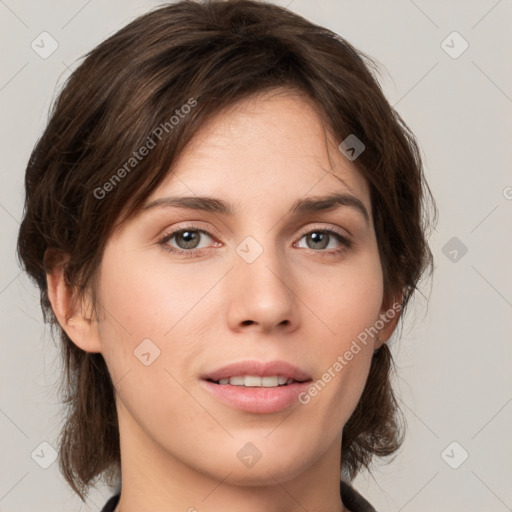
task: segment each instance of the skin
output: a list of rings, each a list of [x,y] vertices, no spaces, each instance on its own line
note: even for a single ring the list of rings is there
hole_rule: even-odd
[[[70,312],[71,294],[58,267],[48,276],[49,296],[59,321],[72,340],[85,351],[103,353],[115,386],[122,456],[122,493],[117,511],[136,512],[144,510],[249,512],[346,511],[339,490],[342,429],[357,404],[367,378],[373,350],[392,335],[398,315],[380,331],[380,340],[372,338],[308,405],[294,404],[291,408],[272,414],[245,413],[222,403],[202,388],[199,375],[234,361],[283,359],[307,371],[316,382],[367,326],[372,326],[392,305],[384,300],[382,271],[371,214],[369,188],[365,179],[337,148],[339,141],[328,132],[312,103],[299,95],[275,93],[250,97],[206,123],[178,159],[175,169],[147,201],[174,195],[210,195],[232,204],[234,216],[176,207],[156,207],[145,210],[118,228],[108,241],[100,268],[99,297],[105,314],[99,321],[87,319],[88,303]],[[288,213],[293,202],[299,198],[319,196],[334,192],[348,193],[360,199],[370,214],[369,223],[357,209],[348,206],[294,217]],[[160,349],[160,356],[147,367],[134,356],[134,350],[147,337]],[[253,263],[247,263],[235,250],[248,235],[254,238],[264,251]],[[196,233],[197,248],[186,249],[191,240],[179,237],[160,243],[170,231],[187,228],[190,222],[209,234]],[[261,459],[250,468],[241,463],[236,453],[249,441],[261,451]],[[334,228],[354,243],[348,250],[332,235],[323,245],[306,234]],[[165,246],[195,252],[195,258],[165,251]]]

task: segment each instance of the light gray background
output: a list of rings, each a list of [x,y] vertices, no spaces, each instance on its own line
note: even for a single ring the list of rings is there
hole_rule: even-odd
[[[412,305],[402,338],[393,347],[399,370],[397,387],[408,424],[407,440],[393,463],[376,467],[373,477],[364,474],[356,480],[356,487],[382,512],[472,511],[501,512],[512,510],[511,372],[512,254],[512,174],[511,170],[512,122],[512,4],[510,0],[452,1],[401,0],[385,1],[325,0],[321,1],[285,0],[279,2],[316,23],[329,27],[380,62],[384,92],[420,140],[427,175],[441,214],[431,242],[436,261],[429,306],[420,294]],[[42,441],[54,446],[62,419],[56,391],[60,362],[48,329],[43,326],[37,291],[19,269],[13,253],[22,210],[24,169],[32,147],[45,126],[50,102],[81,55],[158,2],[147,0],[45,0],[0,0],[1,68],[0,83],[2,184],[0,194],[0,220],[2,232],[0,283],[1,333],[2,337],[0,417],[1,441],[0,512],[99,510],[112,492],[105,487],[92,492],[86,506],[68,489],[55,462],[44,470],[31,457],[32,452],[49,454]],[[49,32],[60,46],[51,56],[44,60],[30,46],[43,30]],[[443,42],[455,30],[470,46],[457,58],[452,58],[464,42],[453,35]],[[454,237],[468,248],[466,254],[447,244]],[[430,294],[430,282],[421,287],[425,296]],[[469,456],[456,470],[451,467],[460,464],[466,451]]]

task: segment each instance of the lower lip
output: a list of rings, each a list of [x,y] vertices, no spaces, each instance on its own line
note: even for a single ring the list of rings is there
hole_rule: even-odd
[[[222,402],[233,407],[246,412],[265,414],[278,412],[287,408],[298,401],[299,394],[307,390],[312,381],[301,382],[297,382],[283,386],[270,388],[258,387],[248,387],[229,385],[220,385],[210,381],[201,380],[206,389]]]

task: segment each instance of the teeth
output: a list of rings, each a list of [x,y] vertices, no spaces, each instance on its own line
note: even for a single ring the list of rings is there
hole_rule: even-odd
[[[220,379],[218,383],[221,385],[231,384],[230,385],[250,387],[276,387],[286,385],[295,381],[279,375],[277,376],[268,376],[264,377],[254,376],[235,376],[228,378]]]

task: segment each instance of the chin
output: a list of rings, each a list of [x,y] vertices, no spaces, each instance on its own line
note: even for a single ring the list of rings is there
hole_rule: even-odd
[[[253,467],[244,467],[241,462],[239,467],[235,467],[227,465],[226,472],[219,477],[223,479],[230,470],[231,472],[224,482],[234,485],[253,487],[266,486],[271,486],[288,481],[298,476],[304,472],[304,467],[298,466],[296,458],[290,455],[290,461],[284,465],[282,461],[269,461],[265,464],[262,457]]]

